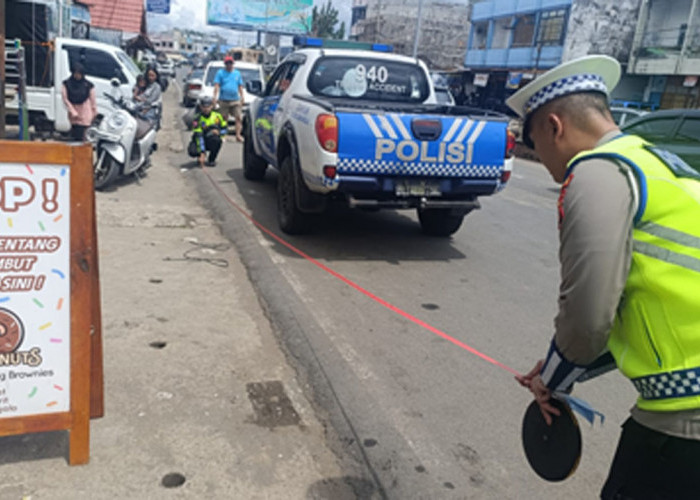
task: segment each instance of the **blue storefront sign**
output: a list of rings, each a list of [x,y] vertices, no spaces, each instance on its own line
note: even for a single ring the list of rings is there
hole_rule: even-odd
[[[170,0],[147,0],[147,12],[151,13],[162,14],[170,14]]]

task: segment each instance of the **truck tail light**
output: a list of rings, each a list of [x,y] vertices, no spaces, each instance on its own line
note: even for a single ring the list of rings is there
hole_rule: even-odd
[[[515,134],[511,131],[507,129],[506,132],[506,141],[505,158],[508,159],[512,157],[514,150],[516,146],[516,139]]]
[[[511,176],[512,171],[510,170],[504,170],[501,175],[500,182],[503,184],[507,183]]]
[[[337,153],[338,145],[338,121],[336,116],[331,114],[321,114],[316,118],[315,129],[318,140],[322,148],[327,151],[333,153]]]

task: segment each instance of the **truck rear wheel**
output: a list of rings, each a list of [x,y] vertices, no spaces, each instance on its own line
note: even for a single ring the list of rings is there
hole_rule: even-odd
[[[249,119],[246,124],[244,133],[243,156],[243,163],[244,177],[249,180],[258,181],[264,178],[267,167],[267,161],[263,158],[257,155],[254,148]]]
[[[418,216],[421,226],[423,232],[428,235],[440,237],[446,237],[455,233],[460,227],[464,218],[464,214],[460,215],[453,214],[451,209],[439,208],[431,209],[418,209]]]
[[[294,174],[293,170],[294,166],[291,156],[286,156],[281,163],[277,183],[278,223],[283,232],[290,234],[302,234],[308,229],[309,223],[309,215],[301,212],[298,207]]]

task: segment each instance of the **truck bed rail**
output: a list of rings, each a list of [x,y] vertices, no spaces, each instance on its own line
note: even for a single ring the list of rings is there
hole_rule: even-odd
[[[378,111],[422,114],[420,113],[454,116],[469,116],[498,121],[507,121],[511,119],[505,114],[490,110],[466,106],[455,106],[440,104],[391,103],[383,103],[368,101],[361,101],[344,98],[324,98],[294,94],[293,98],[316,105],[331,113],[339,111],[348,111],[353,112],[359,110],[374,112]]]

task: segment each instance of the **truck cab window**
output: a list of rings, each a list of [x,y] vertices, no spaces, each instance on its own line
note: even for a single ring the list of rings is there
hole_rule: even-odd
[[[272,96],[281,95],[288,87],[291,80],[288,77],[290,66],[289,62],[278,67],[268,83],[266,91],[266,96]]]
[[[76,62],[82,63],[85,68],[87,78],[99,78],[110,81],[113,77],[119,79],[122,84],[128,83],[128,80],[122,71],[118,62],[112,55],[106,52],[98,50],[80,47],[69,47],[64,50],[67,50],[69,55],[69,64],[72,66]]]

